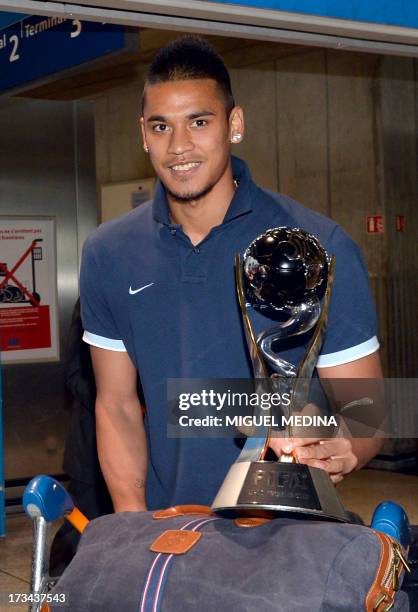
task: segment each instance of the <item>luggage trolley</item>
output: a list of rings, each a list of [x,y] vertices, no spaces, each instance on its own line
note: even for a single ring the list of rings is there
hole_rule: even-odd
[[[74,505],[72,498],[64,487],[56,480],[48,476],[41,475],[32,479],[25,489],[23,497],[23,504],[26,514],[31,518],[33,526],[32,561],[29,600],[29,612],[49,612],[48,594],[58,581],[59,577],[50,578],[49,573],[49,535],[51,522],[64,518],[70,522],[81,534],[89,521]]]
[[[36,270],[35,262],[43,259],[42,247],[37,244],[44,241],[41,239],[35,239],[21,256],[13,267],[9,270],[7,263],[0,261],[0,281],[2,276],[4,278],[0,283],[0,302],[7,303],[29,303],[33,306],[38,306],[42,298],[36,290]],[[15,273],[18,269],[29,256],[31,257],[32,291],[23,285],[15,275]],[[9,283],[10,279],[14,284]]]
[[[74,505],[72,498],[64,487],[52,477],[40,475],[32,479],[26,488],[23,497],[23,507],[33,523],[32,568],[29,599],[29,612],[50,612],[48,597],[58,597],[49,592],[59,581],[59,577],[50,578],[49,573],[49,553],[48,536],[51,523],[56,520],[65,518],[82,534],[89,521]],[[417,542],[412,543],[411,530],[408,519],[402,507],[392,501],[385,501],[378,505],[374,512],[371,527],[386,534],[399,541],[404,550],[410,550],[410,560],[412,566],[413,574],[403,588],[408,592],[412,611],[417,595],[416,573],[418,562],[415,549]],[[52,606],[55,600],[49,599]]]

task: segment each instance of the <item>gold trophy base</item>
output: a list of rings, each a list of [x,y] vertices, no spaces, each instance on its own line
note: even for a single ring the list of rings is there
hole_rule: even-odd
[[[303,464],[266,461],[235,462],[230,469],[212,505],[212,511],[218,514],[229,517],[248,515],[253,516],[270,516],[285,513],[289,515],[310,515],[316,518],[330,519],[345,522],[350,521],[338,496],[336,489],[329,476],[324,470],[307,466]]]

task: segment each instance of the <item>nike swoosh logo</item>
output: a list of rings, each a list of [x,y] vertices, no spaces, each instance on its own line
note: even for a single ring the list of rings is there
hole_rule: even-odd
[[[137,289],[133,290],[131,286],[129,288],[129,294],[132,295],[133,295],[155,284],[153,283],[151,283]]]

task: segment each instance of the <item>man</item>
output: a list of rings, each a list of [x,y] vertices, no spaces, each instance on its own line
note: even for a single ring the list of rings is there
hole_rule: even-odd
[[[318,364],[319,377],[381,377],[374,309],[371,304],[366,271],[358,248],[335,223],[283,196],[266,192],[255,185],[244,162],[231,156],[231,145],[241,142],[244,135],[243,110],[234,104],[228,72],[218,54],[203,39],[188,37],[177,40],[161,50],[151,65],[144,90],[141,123],[143,143],[159,179],[153,201],[95,230],[85,244],[81,275],[81,299],[85,341],[90,343],[97,386],[96,414],[98,451],[102,469],[116,511],[150,509],[185,503],[210,504],[240,450],[233,439],[173,439],[166,436],[167,378],[250,378],[252,374],[235,291],[234,256],[268,228],[281,226],[300,227],[317,236],[329,254],[336,254],[336,276],[331,301],[328,329]],[[368,462],[379,449],[378,441],[338,438],[320,441],[311,439],[271,440],[271,446],[278,455],[295,451],[300,461],[327,470],[337,483],[344,475]],[[280,351],[283,358],[297,365],[306,349],[302,335],[299,343],[291,342]],[[256,333],[271,325],[271,321],[255,310],[251,315]],[[136,394],[136,370],[141,379],[146,405],[145,421]]]

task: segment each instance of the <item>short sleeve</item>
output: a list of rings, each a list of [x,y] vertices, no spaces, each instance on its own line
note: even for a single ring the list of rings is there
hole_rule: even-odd
[[[327,329],[323,346],[316,367],[329,367],[344,364],[366,356],[378,350],[379,344],[377,337],[377,323],[376,314],[370,291],[367,271],[363,257],[359,248],[354,242],[338,225],[332,234],[330,242],[327,246],[328,255],[335,255],[335,276],[330,301],[330,305]]]
[[[84,332],[83,336],[83,340],[89,344],[101,348],[117,351],[127,351],[122,340],[105,294],[101,280],[101,269],[97,261],[94,250],[94,243],[90,236],[85,243],[83,249],[80,276],[80,293],[81,315]]]

